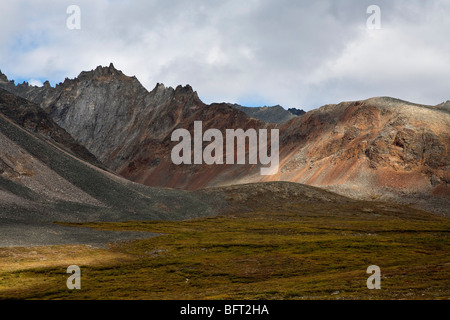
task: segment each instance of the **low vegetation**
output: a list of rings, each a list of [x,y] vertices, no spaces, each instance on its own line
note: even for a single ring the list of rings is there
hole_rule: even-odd
[[[414,211],[414,215],[408,215],[394,209],[368,202],[342,206],[331,203],[318,206],[313,204],[286,204],[279,210],[256,210],[252,212],[184,221],[161,221],[70,224],[76,226],[86,226],[103,230],[126,230],[147,231],[162,234],[157,237],[123,243],[111,244],[106,248],[96,248],[81,246],[68,246],[25,248],[0,248],[0,298],[37,299],[446,299],[450,298],[450,263],[449,220]],[[71,264],[80,265],[82,272],[82,290],[68,290],[66,268]],[[369,275],[365,272],[369,265],[377,265],[382,269],[381,290],[369,290],[365,284]]]

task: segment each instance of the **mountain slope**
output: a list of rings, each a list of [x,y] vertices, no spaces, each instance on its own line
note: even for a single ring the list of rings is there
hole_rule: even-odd
[[[375,198],[402,200],[409,202],[426,202],[441,208],[448,213],[450,190],[450,158],[449,154],[450,144],[450,114],[436,107],[419,105],[391,98],[374,98],[363,101],[349,102],[326,106],[308,113],[301,118],[293,120],[282,128],[284,149],[281,157],[283,161],[278,179],[298,182],[323,187],[350,196],[368,199]]]
[[[60,144],[50,138],[55,136],[59,141],[62,136],[67,138],[73,150],[85,150],[73,142],[68,134],[45,116],[38,107],[23,99],[14,96],[6,91],[0,90],[0,206],[2,207],[1,218],[20,221],[81,221],[103,219],[111,220],[150,219],[183,219],[195,216],[209,215],[213,213],[211,207],[189,193],[181,190],[155,189],[133,183],[93,164],[79,158],[65,148],[66,144]],[[23,113],[27,113],[23,127],[7,115],[15,113],[14,118]]]
[[[5,79],[0,85],[17,94],[30,99],[39,104],[58,124],[69,132],[80,144],[84,146],[109,168],[129,179],[146,185],[196,189],[217,184],[223,181],[231,181],[237,177],[245,178],[248,168],[235,170],[233,166],[177,166],[172,163],[170,151],[176,143],[171,141],[171,133],[178,128],[183,128],[193,132],[194,121],[203,121],[204,130],[211,128],[219,128],[224,132],[226,128],[267,128],[275,126],[250,117],[224,103],[208,105],[204,104],[190,86],[172,88],[159,84],[149,93],[135,77],[127,77],[112,65],[108,67],[98,67],[94,70],[80,73],[78,77],[71,80],[67,79],[55,87],[29,87],[28,92],[23,85],[16,86]]]
[[[253,118],[227,104],[204,104],[190,86],[173,88],[167,88],[159,83],[150,93],[133,77],[127,77],[112,65],[108,67],[99,67],[72,80],[67,79],[54,88],[47,85],[41,88],[23,85],[16,86],[4,77],[0,81],[1,86],[39,103],[54,120],[109,168],[130,180],[151,186],[163,186],[193,190],[213,186],[222,186],[240,183],[272,181],[291,181],[325,188],[348,196],[365,199],[384,199],[416,204],[424,208],[445,214],[449,213],[450,182],[450,116],[445,103],[434,107],[415,104],[391,98],[378,98],[324,106],[281,124],[270,124]],[[169,139],[176,128],[184,128],[193,133],[194,121],[203,121],[203,131],[212,128],[218,129],[223,133],[228,129],[280,129],[280,172],[273,176],[260,176],[260,165],[174,165],[170,157],[172,148],[177,144]]]
[[[24,99],[19,98],[5,90],[0,88],[0,113],[16,124],[47,139],[67,151],[80,158],[98,166],[102,166],[102,164],[84,147],[76,143],[72,136],[59,126],[38,106]]]

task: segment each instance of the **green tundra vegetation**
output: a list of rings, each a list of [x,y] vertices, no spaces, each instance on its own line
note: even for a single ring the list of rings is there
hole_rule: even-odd
[[[446,299],[450,298],[450,263],[449,220],[410,208],[371,202],[352,202],[348,204],[330,203],[319,205],[312,203],[295,204],[286,203],[275,208],[270,208],[183,221],[164,221],[64,224],[106,230],[121,230],[146,231],[161,234],[153,238],[110,244],[102,248],[83,246],[64,246],[0,249],[0,299]],[[69,265],[78,265],[81,269],[81,290],[68,290],[65,284],[70,275],[65,272]],[[369,276],[366,272],[369,265],[378,265],[381,269],[381,290],[369,290],[365,284]]]

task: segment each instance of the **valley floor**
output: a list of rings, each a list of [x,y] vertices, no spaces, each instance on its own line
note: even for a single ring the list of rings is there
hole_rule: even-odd
[[[132,222],[65,224],[75,226],[90,227],[101,230],[128,231],[142,231],[162,234],[156,237],[112,244],[106,248],[67,245],[24,248],[0,248],[0,299],[231,299],[450,299],[450,220],[413,210],[411,215],[377,204],[360,202],[345,205],[330,203],[318,206],[313,203],[293,204],[286,203],[277,210],[260,210],[239,214],[231,214],[185,221]],[[68,290],[66,286],[68,265],[81,266],[81,290]],[[378,265],[381,269],[381,290],[369,290],[365,284],[370,275],[365,272],[369,265]]]

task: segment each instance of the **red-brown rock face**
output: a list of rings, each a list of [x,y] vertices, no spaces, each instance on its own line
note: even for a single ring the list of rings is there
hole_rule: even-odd
[[[450,160],[449,154],[450,140],[450,114],[442,108],[421,106],[389,98],[373,98],[365,101],[326,106],[308,113],[303,117],[286,124],[281,130],[283,134],[282,163],[280,173],[276,179],[292,181],[328,188],[354,197],[386,199],[403,195],[408,196],[408,201],[420,200],[433,194],[443,196],[439,201],[448,201],[450,194],[449,184]]]

